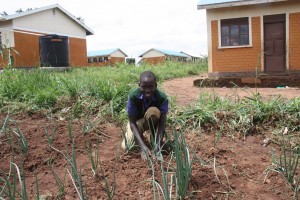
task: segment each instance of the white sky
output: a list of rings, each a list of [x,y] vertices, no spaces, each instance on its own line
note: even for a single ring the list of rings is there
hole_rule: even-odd
[[[206,22],[205,10],[197,10],[197,5],[199,0],[122,0],[41,0],[0,0],[0,12],[6,11],[9,14],[15,14],[15,11],[21,8],[24,12],[28,8],[37,8],[50,5],[57,3],[73,15],[77,17],[82,17],[86,25],[94,31],[94,35],[87,37],[87,50],[90,51],[115,48],[119,48],[125,52],[129,57],[137,57],[146,51],[152,48],[156,48],[177,51],[182,51],[196,56],[203,55],[207,55],[207,45]]]

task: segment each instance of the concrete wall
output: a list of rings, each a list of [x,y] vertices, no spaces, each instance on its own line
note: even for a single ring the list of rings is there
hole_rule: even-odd
[[[16,29],[34,32],[41,32],[47,34],[55,34],[67,36],[77,38],[81,38],[86,39],[86,30],[76,22],[57,8],[52,9],[36,13],[31,15],[27,15],[19,18],[15,18],[13,21],[13,28]]]
[[[152,50],[148,52],[143,55],[143,58],[160,57],[165,56],[164,54],[160,52],[155,50]]]
[[[111,57],[114,57],[125,58],[125,55],[119,50],[118,50],[112,54],[111,53]]]

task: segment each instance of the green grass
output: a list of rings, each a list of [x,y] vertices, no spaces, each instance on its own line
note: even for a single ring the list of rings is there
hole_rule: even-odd
[[[51,109],[57,111],[66,107],[72,107],[71,111],[75,117],[82,117],[89,111],[96,112],[99,107],[99,102],[102,106],[107,107],[107,113],[118,117],[120,113],[124,113],[124,109],[129,91],[138,85],[139,74],[146,70],[152,70],[157,76],[159,83],[167,79],[197,74],[207,71],[206,63],[202,62],[196,63],[185,63],[167,62],[159,66],[144,65],[137,67],[129,65],[121,64],[115,67],[79,68],[75,68],[66,72],[51,72],[40,69],[28,70],[17,70],[5,69],[0,76],[0,104],[1,108],[0,112],[6,112],[8,108],[13,111],[24,110],[24,106],[30,110]]]

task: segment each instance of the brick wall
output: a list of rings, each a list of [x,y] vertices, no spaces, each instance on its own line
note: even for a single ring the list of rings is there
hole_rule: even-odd
[[[116,64],[117,63],[125,63],[125,58],[119,57],[112,57],[106,62],[99,62],[95,63],[97,62],[88,63],[87,66],[95,67],[99,66],[98,67],[111,65],[112,66]]]
[[[261,50],[261,42],[260,38],[261,34],[260,29],[260,17],[252,17],[252,47],[232,48],[218,49],[218,21],[214,19],[211,23],[212,33],[212,72],[251,72],[256,70],[257,65]]]
[[[165,61],[165,56],[160,56],[162,57],[157,57],[143,58],[143,61],[146,63],[153,64],[155,64],[153,65],[158,64]]]
[[[39,35],[26,34],[17,32],[14,32],[15,47],[14,49],[20,54],[16,55],[14,53],[15,62],[15,66],[17,67],[21,66],[22,67],[35,67],[39,66],[40,62],[39,43]]]
[[[69,38],[69,44],[70,62],[70,66],[78,67],[79,66],[87,66],[87,52],[86,41],[85,39],[73,38]]]
[[[291,13],[289,16],[289,24],[290,28],[289,33],[289,70],[291,71],[296,70],[300,70],[300,13]]]
[[[36,67],[40,66],[39,38],[41,35],[27,34],[16,32],[14,34],[15,45],[14,49],[19,53],[18,55],[14,53],[13,54],[15,61],[15,67]],[[69,38],[69,42],[70,64],[72,66],[87,66],[87,59],[86,40],[84,39],[73,38]],[[4,67],[4,61],[0,58],[0,68]]]

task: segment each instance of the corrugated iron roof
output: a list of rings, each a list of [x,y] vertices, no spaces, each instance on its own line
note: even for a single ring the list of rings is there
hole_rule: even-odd
[[[141,57],[145,54],[151,51],[152,50],[154,50],[162,53],[166,55],[173,56],[184,57],[188,58],[188,56],[182,53],[174,51],[167,50],[161,49],[151,48],[153,49],[151,49],[147,51],[138,57]]]
[[[161,49],[154,49],[161,52],[167,55],[174,56],[184,57],[188,57],[188,56],[182,53],[174,51],[167,50]]]
[[[251,5],[267,3],[278,2],[287,1],[289,0],[200,0],[197,7],[199,8],[197,9],[208,9],[225,7],[238,6]]]
[[[103,56],[108,56],[119,50],[120,51],[125,55],[126,58],[128,56],[121,50],[117,48],[113,48],[113,49],[100,50],[96,51],[89,51],[88,53],[88,57]]]
[[[240,0],[200,0],[199,4],[197,5],[205,5],[212,4],[225,3],[229,2],[242,1]]]
[[[72,19],[86,30],[86,34],[88,35],[92,35],[94,34],[93,30],[92,30],[87,26],[79,20],[73,15],[71,14],[63,8],[58,4],[54,4],[52,5],[43,7],[34,9],[11,15],[3,16],[0,19],[2,21],[12,20],[13,19],[18,18],[29,15],[33,14],[47,10],[55,8],[57,8],[59,9],[69,17]]]

